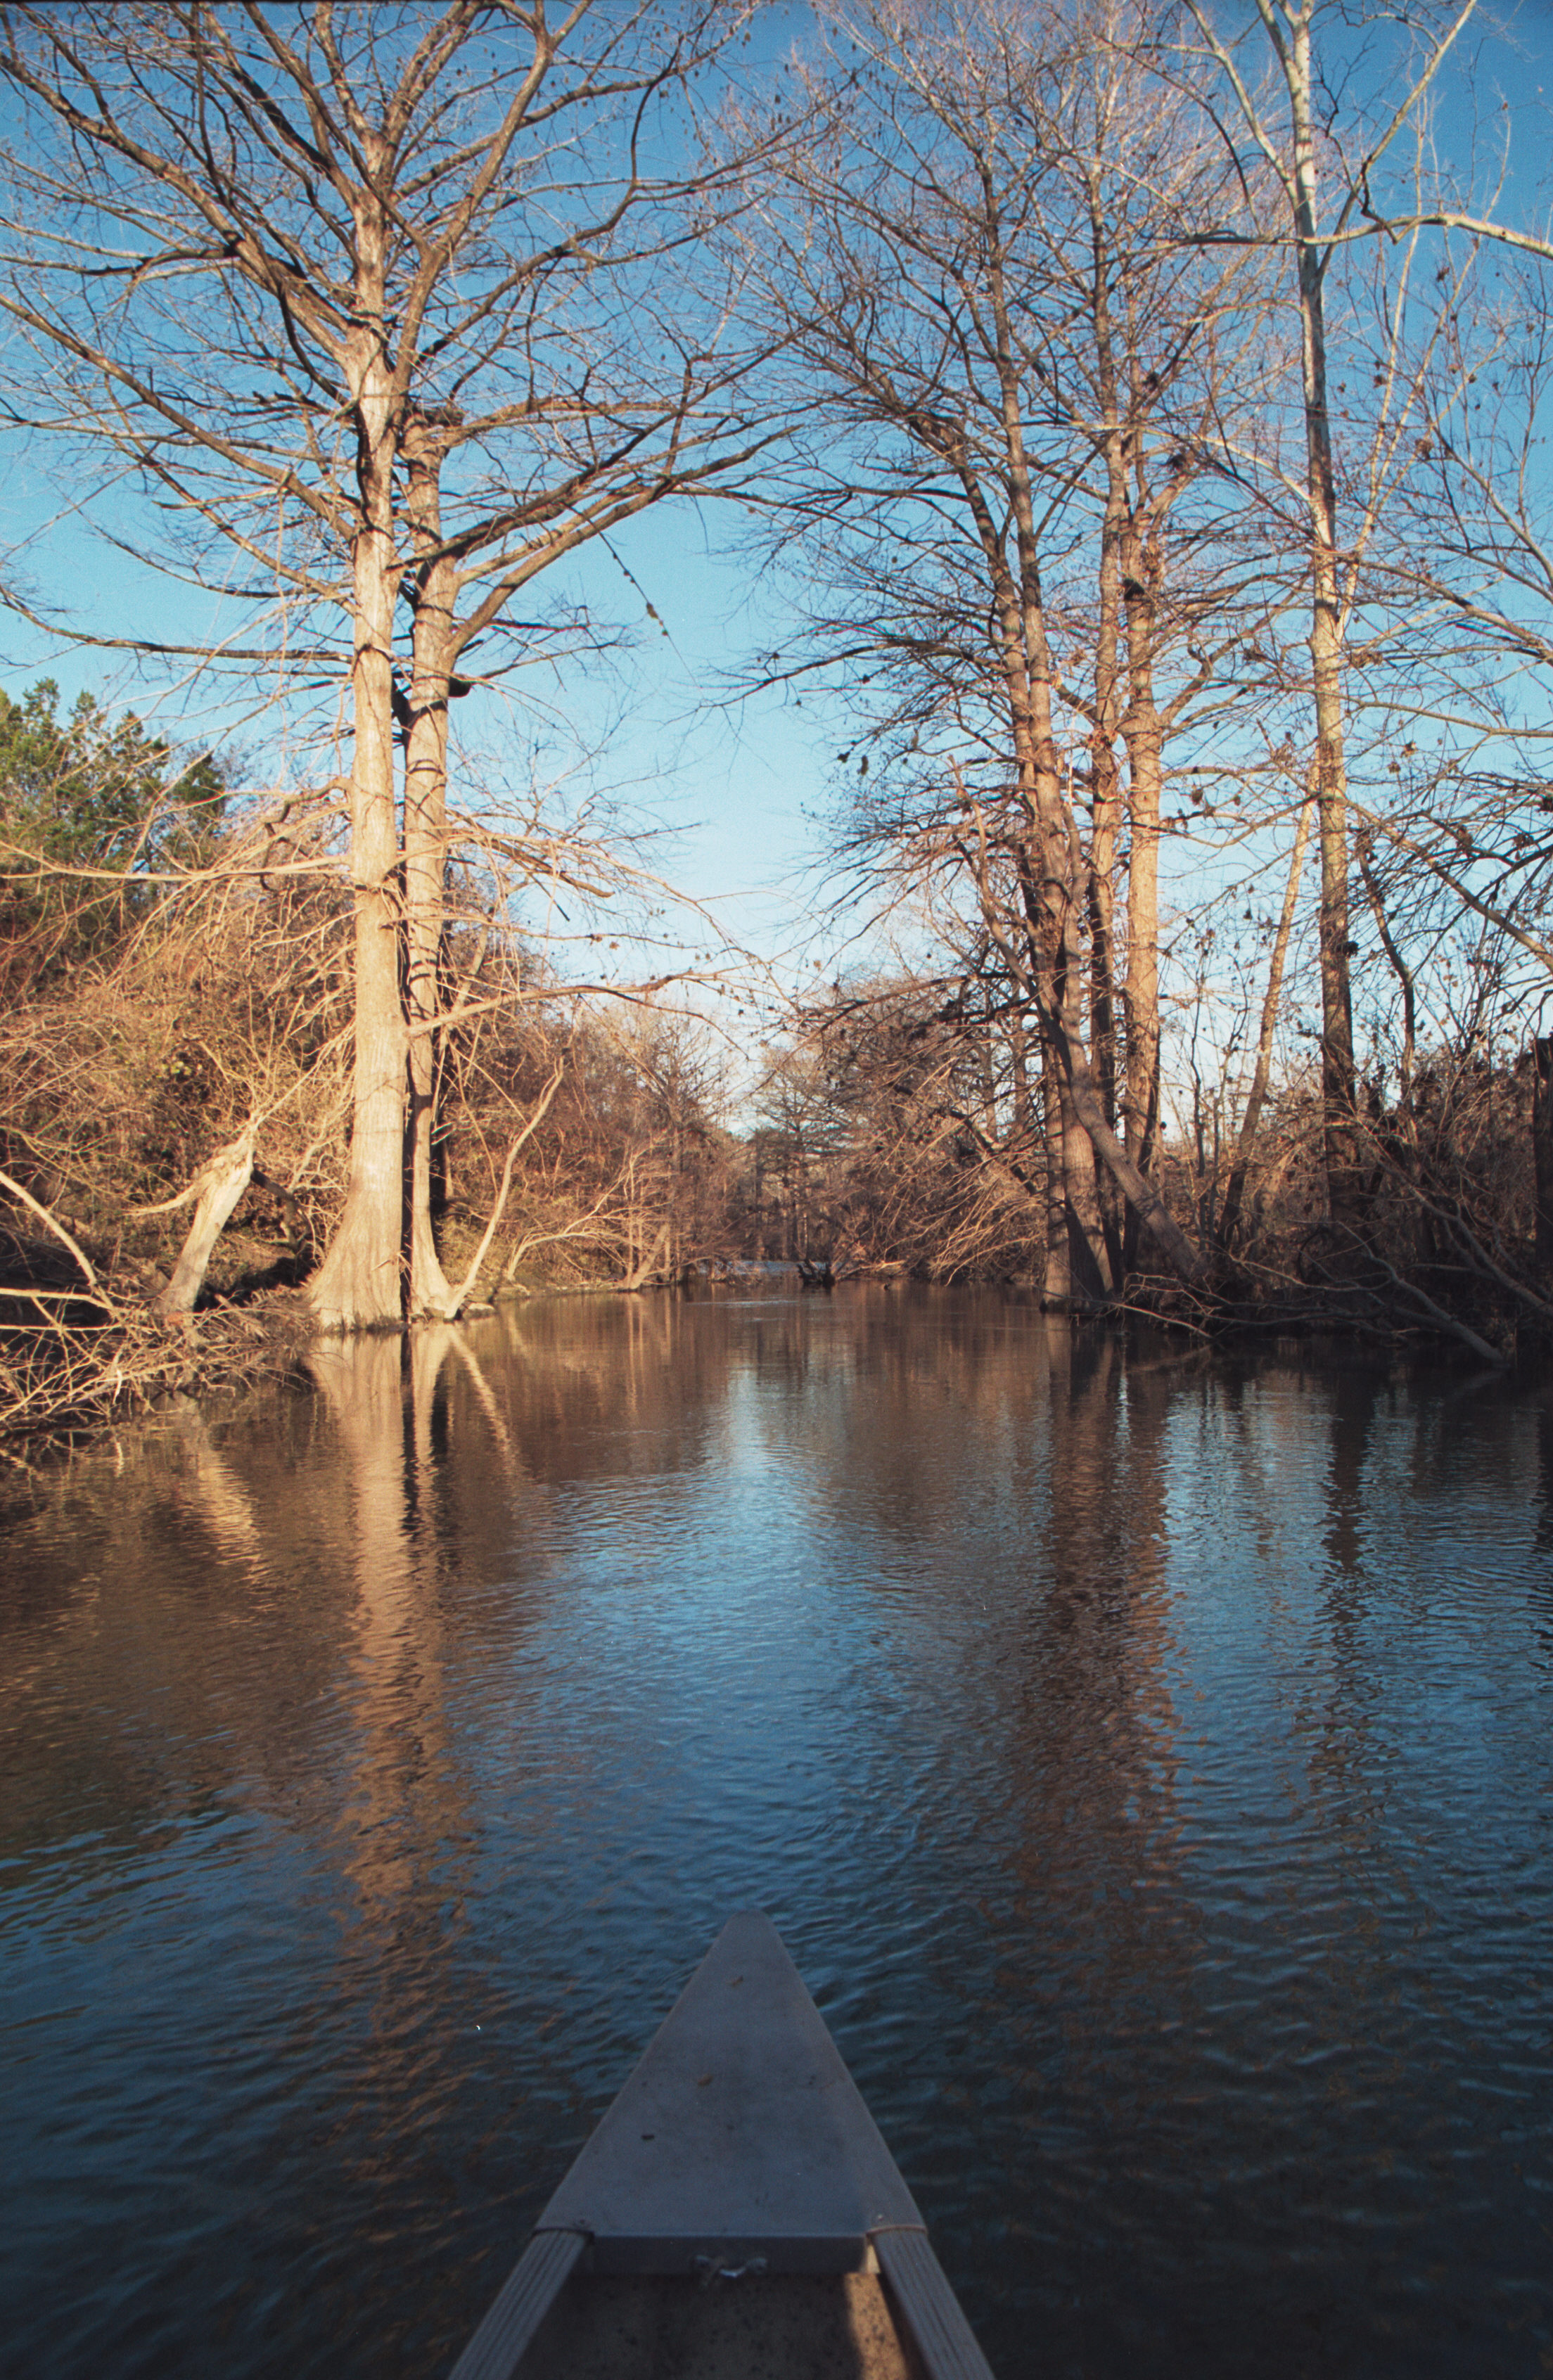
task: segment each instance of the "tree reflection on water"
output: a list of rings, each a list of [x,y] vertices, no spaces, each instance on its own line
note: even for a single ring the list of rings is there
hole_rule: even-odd
[[[760,1901],[781,1925],[933,2226],[1001,2374],[1528,2370],[1547,2348],[1553,1772],[1553,1400],[1544,1387],[1382,1375],[1291,1350],[1233,1364],[1183,1344],[1086,1333],[1000,1295],[855,1286],[827,1299],[746,1293],[523,1303],[479,1324],[316,1349],[309,1380],[241,1407],[178,1408],[15,1499],[1,1619],[6,2156],[17,2191],[0,2312],[21,2369],[199,2374],[213,2336],[237,2374],[427,2371],[450,2359],[554,2180],[729,1908]]]

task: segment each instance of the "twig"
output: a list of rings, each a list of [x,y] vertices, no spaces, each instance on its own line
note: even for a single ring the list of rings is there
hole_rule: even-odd
[[[99,1284],[93,1268],[74,1238],[51,1212],[7,1173],[0,1170],[0,1185],[22,1202],[61,1242],[79,1265],[89,1283],[95,1291]]]
[[[0,1296],[18,1298],[35,1303],[46,1299],[59,1300],[77,1305],[96,1305],[110,1315],[116,1315],[116,1309],[101,1294],[93,1295],[77,1287],[67,1289],[55,1289],[30,1284],[20,1286],[0,1283]]]

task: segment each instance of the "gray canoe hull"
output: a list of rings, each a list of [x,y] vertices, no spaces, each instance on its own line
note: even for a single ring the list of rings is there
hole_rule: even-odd
[[[564,2294],[589,2277],[641,2277],[732,2291],[746,2277],[768,2297],[778,2277],[880,2274],[908,2364],[927,2380],[990,2380],[989,2370],[932,2252],[924,2221],[775,1929],[759,1911],[732,1917],[540,2216],[532,2242],[456,2366],[453,2380],[520,2380],[528,2352]]]

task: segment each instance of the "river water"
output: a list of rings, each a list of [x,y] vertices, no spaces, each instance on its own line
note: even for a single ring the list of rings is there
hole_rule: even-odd
[[[1147,2375],[1528,2374],[1553,2369],[1553,1395],[1544,1387],[1279,1351],[1231,1364],[1177,1342],[1086,1337],[999,1295],[858,1287],[835,1293],[528,1302],[473,1326],[319,1355],[315,1379],[239,1407],[180,1408],[10,1504],[0,1623],[0,2368],[31,2375],[398,2375],[444,2370],[566,2164],[728,1912],[760,1903],[777,1921],[903,2168],[1001,2380],[1147,2380]]]

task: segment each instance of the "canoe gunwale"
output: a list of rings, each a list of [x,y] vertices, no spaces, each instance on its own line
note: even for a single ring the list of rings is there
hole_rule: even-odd
[[[539,2333],[567,2288],[588,2243],[582,2235],[553,2230],[533,2237],[456,2363],[450,2380],[513,2380]]]

